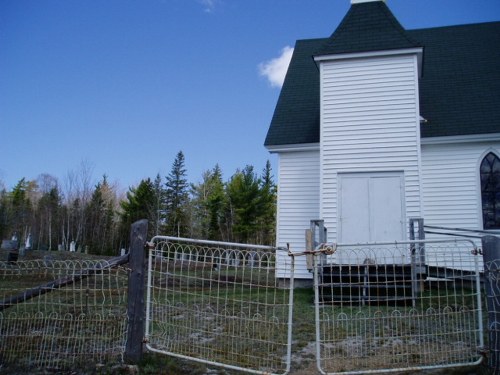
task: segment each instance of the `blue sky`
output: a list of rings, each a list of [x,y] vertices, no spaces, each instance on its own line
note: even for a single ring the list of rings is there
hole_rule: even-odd
[[[0,183],[10,190],[21,178],[36,179],[40,173],[48,173],[63,181],[69,171],[77,171],[82,162],[92,166],[95,183],[105,174],[124,190],[140,182],[143,178],[168,175],[178,150],[184,151],[189,182],[200,182],[203,171],[212,169],[218,162],[226,180],[238,169],[250,163],[259,174],[269,158],[276,169],[276,156],[269,154],[263,144],[279,93],[279,85],[295,40],[327,37],[333,32],[349,8],[350,0],[24,0],[1,0],[0,5]],[[387,0],[387,4],[404,27],[410,29],[500,20],[500,0]]]

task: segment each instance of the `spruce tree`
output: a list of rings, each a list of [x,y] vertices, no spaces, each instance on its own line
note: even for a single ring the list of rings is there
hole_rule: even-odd
[[[121,233],[122,238],[126,238],[128,243],[131,224],[138,220],[147,219],[150,223],[152,221],[156,207],[155,190],[150,178],[142,180],[136,188],[130,188],[126,196],[126,200],[120,201],[121,211],[121,220],[122,224]],[[150,238],[154,235],[155,229],[152,225],[148,225],[148,238]]]
[[[180,237],[187,236],[189,232],[188,218],[189,198],[189,186],[187,181],[184,157],[182,151],[179,151],[175,159],[170,173],[166,178],[165,200],[166,216],[166,234]]]
[[[192,184],[191,191],[192,196],[191,205],[193,209],[193,214],[191,220],[195,237],[213,240],[220,240],[223,238],[221,230],[221,221],[223,214],[224,202],[225,198],[224,185],[222,181],[222,174],[219,165],[216,165],[213,170],[204,172],[202,182],[198,184]]]
[[[273,181],[271,164],[268,159],[260,180],[260,196],[259,229],[259,241],[257,242],[267,245],[273,245],[275,241],[276,211],[277,188]]]
[[[155,235],[160,235],[162,227],[164,223],[165,215],[165,191],[163,187],[162,180],[160,174],[158,173],[153,183],[155,195],[155,209],[152,222],[150,225],[154,227]]]
[[[222,240],[221,224],[221,220],[223,213],[224,202],[225,200],[224,185],[222,181],[222,174],[219,165],[217,164],[211,173],[209,182],[210,184],[209,192],[207,201],[208,215],[208,239],[215,240]]]
[[[259,182],[253,170],[253,166],[247,165],[243,171],[237,171],[231,178],[226,187],[227,200],[226,213],[227,223],[232,230],[232,241],[241,242],[256,242],[256,237],[257,221],[259,214]]]

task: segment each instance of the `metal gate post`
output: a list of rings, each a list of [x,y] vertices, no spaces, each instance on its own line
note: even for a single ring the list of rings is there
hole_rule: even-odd
[[[412,299],[413,307],[415,307],[418,294],[424,290],[424,281],[426,277],[425,252],[425,245],[422,243],[413,243],[411,246],[411,255],[412,289]],[[411,241],[425,241],[424,222],[423,218],[410,218],[409,223],[409,232]]]
[[[489,366],[494,370],[494,374],[500,374],[500,238],[493,236],[484,236],[482,239],[482,245],[484,268],[484,281],[487,299],[488,315],[489,349]]]

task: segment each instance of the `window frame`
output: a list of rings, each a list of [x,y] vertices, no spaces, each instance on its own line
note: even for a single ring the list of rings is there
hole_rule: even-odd
[[[481,205],[481,213],[483,228],[485,230],[500,230],[500,158],[494,151],[488,151],[481,160],[479,167],[479,176]],[[487,167],[489,171],[483,171]],[[485,200],[485,197],[489,197],[489,200]],[[488,219],[488,216],[492,216],[493,218]],[[484,166],[486,162],[488,165]],[[495,187],[491,188],[493,184]]]

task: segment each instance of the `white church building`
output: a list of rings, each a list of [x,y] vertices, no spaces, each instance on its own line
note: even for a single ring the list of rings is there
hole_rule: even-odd
[[[409,218],[423,218],[426,225],[492,230],[500,228],[500,22],[496,22],[407,30],[401,25],[383,0],[352,0],[349,11],[330,37],[297,41],[287,73],[265,141],[265,147],[278,158],[277,246],[289,244],[292,251],[303,251],[305,247],[304,231],[313,219],[322,219],[328,231],[328,241],[339,243],[358,243],[407,240]],[[296,275],[310,278],[304,266]]]

